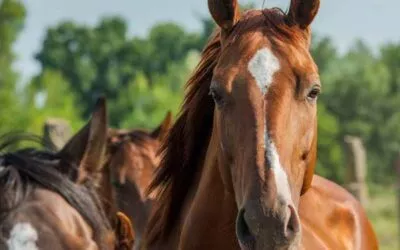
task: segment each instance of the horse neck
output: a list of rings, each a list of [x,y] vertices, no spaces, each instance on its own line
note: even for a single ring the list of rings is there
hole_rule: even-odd
[[[191,200],[185,217],[182,224],[179,249],[239,249],[235,233],[235,224],[237,209],[233,194],[226,191],[223,183],[218,165],[217,154],[217,147],[218,143],[212,135],[207,152],[204,164],[199,178],[197,187]]]
[[[111,174],[112,170],[109,166],[107,166],[103,169],[100,184],[96,190],[99,198],[100,198],[102,209],[112,225],[115,223],[116,215],[117,212],[116,201],[117,200],[116,195],[115,189],[112,184]]]
[[[150,201],[145,192],[145,191],[151,180],[154,169],[154,160],[152,157],[152,152],[157,150],[154,148],[141,148],[133,143],[130,143],[124,157],[126,159],[123,167],[118,170],[119,181],[124,184],[118,191],[119,208],[133,221],[133,225],[136,236],[137,239],[141,238],[149,217]],[[136,151],[133,153],[131,147],[135,147],[138,150],[144,150],[141,152]]]
[[[132,225],[135,232],[135,241],[140,241],[144,232],[145,227],[147,223],[149,215],[149,209],[145,200],[142,200],[139,188],[137,186],[134,182],[126,181],[122,188],[119,190],[118,195],[119,208],[129,217],[132,222]]]

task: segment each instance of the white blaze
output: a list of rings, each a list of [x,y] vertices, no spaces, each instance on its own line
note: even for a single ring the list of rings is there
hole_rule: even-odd
[[[271,50],[267,48],[264,48],[257,51],[256,53],[250,61],[248,65],[248,69],[251,74],[255,79],[258,86],[260,88],[263,95],[267,92],[268,87],[270,86],[273,81],[273,77],[275,73],[280,69],[280,64],[278,58],[273,54]]]
[[[275,146],[273,142],[267,136],[266,147],[266,157],[268,160],[270,164],[270,166],[274,173],[277,193],[280,198],[287,202],[291,201],[291,191],[290,191],[288,179],[286,173],[282,167],[282,166],[279,159],[279,155]]]
[[[258,87],[260,88],[262,94],[265,95],[270,85],[272,84],[274,75],[280,68],[279,60],[272,52],[269,48],[263,48],[258,50],[249,62],[248,69],[251,74],[254,78]],[[278,153],[276,148],[273,142],[270,138],[268,134],[267,126],[267,122],[265,120],[264,143],[266,158],[269,162],[271,168],[274,172],[276,187],[279,197],[287,201],[291,200],[290,190],[288,180],[286,173],[282,167],[280,162]]]
[[[36,243],[38,239],[38,234],[36,230],[34,229],[30,223],[17,223],[12,229],[10,233],[10,238],[7,240],[8,250],[38,250]]]

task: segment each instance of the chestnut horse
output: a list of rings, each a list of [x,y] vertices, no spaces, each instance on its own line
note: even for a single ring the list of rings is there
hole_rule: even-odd
[[[159,193],[144,238],[144,249],[357,249],[377,249],[376,238],[363,209],[350,194],[336,185],[320,177],[313,179],[317,153],[317,98],[321,88],[317,67],[309,52],[311,35],[310,26],[319,9],[320,0],[292,0],[287,14],[278,9],[250,10],[241,16],[236,0],[208,0],[209,9],[220,30],[206,47],[196,71],[188,83],[188,90],[180,117],[172,128],[163,149],[164,157],[149,190],[159,189]]]
[[[161,141],[165,138],[172,124],[172,115],[169,111],[165,118],[157,128],[150,132],[138,129],[129,130],[119,129],[109,129],[108,140],[108,159],[106,164],[106,168],[110,168],[113,186],[112,191],[116,205],[120,211],[127,215],[132,223],[135,236],[135,244],[139,244],[145,228],[148,219],[152,201],[152,197],[146,195],[145,191],[152,179],[155,169],[159,166],[160,158],[158,153]]]
[[[43,249],[55,250],[60,249],[130,249],[132,245],[129,240],[122,236],[130,230],[129,220],[123,215],[116,211],[111,214],[102,205],[102,197],[97,196],[100,183],[104,182],[100,173],[105,157],[107,134],[107,122],[104,99],[100,99],[97,104],[96,110],[88,124],[75,135],[60,152],[56,153],[29,148],[0,154],[0,249],[7,249],[11,250],[24,249],[28,250]],[[4,137],[0,147],[0,151],[5,151],[6,147],[19,142],[26,137],[19,135]]]

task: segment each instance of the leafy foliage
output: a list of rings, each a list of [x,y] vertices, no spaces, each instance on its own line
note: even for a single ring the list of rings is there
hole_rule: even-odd
[[[4,0],[0,2],[0,105],[2,112],[0,112],[0,134],[8,132],[11,128],[15,130],[22,130],[26,129],[26,121],[27,117],[23,110],[23,106],[21,98],[18,98],[17,87],[18,74],[12,69],[12,65],[15,60],[15,55],[12,49],[13,44],[15,41],[23,26],[25,17],[25,8],[20,2],[12,0]]]
[[[73,128],[77,129],[83,125],[83,121],[80,119],[79,112],[79,108],[76,104],[76,99],[70,88],[70,84],[65,80],[60,72],[50,70],[46,70],[32,80],[31,84],[27,88],[29,108],[29,112],[31,117],[30,124],[30,130],[39,135],[42,131],[44,121],[49,118],[54,118],[61,117],[70,121]]]
[[[368,158],[369,172],[375,174],[368,176],[375,181],[384,181],[392,170],[392,164],[395,155],[400,149],[399,139],[400,123],[400,102],[400,92],[395,90],[396,82],[391,77],[390,69],[385,61],[373,55],[368,47],[359,40],[348,53],[340,57],[327,56],[331,58],[329,63],[323,63],[321,75],[323,82],[323,89],[324,93],[321,102],[326,107],[321,109],[320,122],[321,131],[319,135],[323,138],[331,132],[330,138],[335,138],[330,148],[323,147],[320,140],[320,159],[327,159],[335,152],[336,157],[332,164],[326,162],[321,169],[329,167],[332,172],[328,176],[341,181],[340,172],[332,166],[343,166],[343,157],[335,147],[342,144],[345,135],[353,135],[360,136],[364,142],[368,152]],[[394,53],[386,54],[387,61],[393,60]],[[325,61],[320,57],[330,53],[321,53],[315,57]],[[327,116],[333,117],[331,121],[325,122]],[[387,51],[386,46],[382,51]]]
[[[82,26],[69,22],[64,22],[48,31],[42,49],[36,57],[43,69],[49,69],[61,72],[63,76],[71,85],[71,89],[77,97],[80,106],[82,106],[83,116],[87,116],[90,112],[90,108],[100,94],[105,94],[109,100],[116,102],[119,96],[126,88],[133,89],[132,85],[134,80],[140,78],[144,75],[149,85],[153,85],[155,75],[167,73],[170,63],[184,60],[189,50],[200,48],[199,35],[186,33],[180,26],[172,23],[165,23],[154,26],[146,39],[138,38],[128,39],[127,34],[127,27],[125,21],[116,17],[103,19],[95,28]],[[117,127],[121,119],[116,119],[121,113],[115,114],[111,113],[111,123]]]

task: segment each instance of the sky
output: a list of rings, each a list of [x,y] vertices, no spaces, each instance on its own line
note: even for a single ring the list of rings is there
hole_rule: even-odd
[[[127,20],[130,36],[145,36],[150,28],[158,22],[169,21],[177,22],[190,32],[202,29],[199,17],[209,16],[206,0],[75,0],[22,0],[27,9],[27,17],[24,29],[14,47],[18,59],[14,65],[17,71],[21,72],[23,82],[38,73],[40,68],[33,57],[40,49],[47,29],[65,20],[72,20],[80,24],[94,25],[103,17],[117,15],[121,16]],[[400,42],[400,0],[321,0],[321,6],[320,11],[313,25],[313,31],[321,35],[326,35],[331,37],[342,53],[353,44],[355,39],[362,39],[372,48],[376,51],[381,44],[392,42]],[[286,11],[291,0],[265,0],[265,7],[280,7]],[[241,4],[253,3],[258,7],[262,6],[263,0],[239,0]]]

